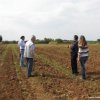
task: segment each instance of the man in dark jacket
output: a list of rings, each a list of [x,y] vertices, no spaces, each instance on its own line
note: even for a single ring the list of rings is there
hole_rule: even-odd
[[[76,74],[74,75],[78,74],[77,64],[78,50],[78,36],[76,35],[74,35],[74,40],[71,45],[70,48],[71,58],[71,62],[72,74]]]

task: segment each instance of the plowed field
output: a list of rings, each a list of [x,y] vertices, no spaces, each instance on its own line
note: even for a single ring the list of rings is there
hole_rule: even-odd
[[[81,73],[80,64],[78,64],[79,75],[75,76],[71,74],[70,61],[70,52],[68,47],[67,49],[67,45],[36,45],[35,64],[34,62],[33,71],[34,77],[27,78],[26,75],[26,67],[20,68],[19,63],[19,51],[17,45],[11,44],[8,45],[0,44],[0,100],[94,100],[93,97],[97,98],[97,100],[100,100],[96,97],[100,97],[100,45],[98,44],[89,46],[90,52],[88,61],[86,65],[86,79],[84,82],[81,78]]]

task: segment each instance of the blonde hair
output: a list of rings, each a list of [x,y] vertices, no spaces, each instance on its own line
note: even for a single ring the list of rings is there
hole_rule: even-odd
[[[87,45],[87,42],[84,36],[82,35],[81,34],[79,41],[79,45],[83,46]]]

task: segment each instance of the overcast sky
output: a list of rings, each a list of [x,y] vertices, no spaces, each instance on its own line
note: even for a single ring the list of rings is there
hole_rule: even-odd
[[[85,35],[88,40],[98,40],[96,39],[100,38],[100,0],[0,0],[0,34],[3,36],[4,40],[19,40],[19,39],[21,35],[25,35],[27,40],[28,39],[30,38],[32,34],[35,34],[37,38],[42,39],[45,37],[56,38],[69,39],[73,39],[73,35],[76,34],[80,36],[81,35]]]

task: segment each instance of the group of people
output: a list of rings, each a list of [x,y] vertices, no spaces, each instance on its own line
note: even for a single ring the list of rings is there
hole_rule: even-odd
[[[19,42],[18,40],[18,45],[20,49],[20,67],[25,67],[24,61],[24,57],[25,58],[27,69],[27,77],[31,77],[32,75],[31,76],[33,64],[34,58],[35,44],[36,37],[33,35],[30,40],[25,43],[25,36],[21,36]]]
[[[70,46],[69,45],[71,57],[71,64],[72,74],[73,74],[77,75],[79,72],[78,73],[77,60],[80,61],[81,68],[82,72],[82,79],[86,79],[85,69],[85,65],[88,58],[88,53],[89,51],[86,39],[85,38],[82,34],[82,36],[80,36],[79,42],[78,40],[78,36],[76,35],[74,35],[74,40]],[[24,67],[25,66],[24,61],[24,57],[26,61],[27,71],[27,77],[31,77],[32,75],[31,76],[32,70],[34,57],[35,43],[36,37],[33,35],[30,40],[25,43],[25,37],[23,36],[21,36],[20,41],[19,39],[18,45],[20,49],[20,67]]]
[[[71,61],[72,74],[78,75],[76,74],[80,73],[78,72],[77,63],[77,59],[79,61],[81,66],[82,78],[83,80],[86,79],[86,75],[85,66],[86,62],[88,59],[89,53],[88,55],[89,51],[86,39],[85,38],[83,35],[81,35],[79,41],[78,40],[78,36],[76,35],[74,35],[74,40],[70,46],[68,47],[70,47]]]

